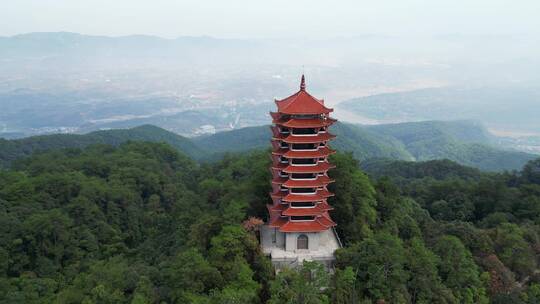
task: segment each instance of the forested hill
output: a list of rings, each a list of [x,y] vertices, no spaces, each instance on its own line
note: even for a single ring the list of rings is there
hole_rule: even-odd
[[[238,154],[210,163],[198,163],[167,144],[130,142],[117,146],[101,145],[36,154],[0,172],[0,304],[77,303],[279,304],[283,303],[336,304],[363,303],[531,304],[540,302],[539,252],[540,244],[540,160],[528,163],[522,171],[514,173],[484,173],[444,161],[392,164],[373,166],[371,173],[382,170],[383,178],[370,178],[360,170],[358,162],[349,154],[337,153],[331,160],[338,166],[329,172],[335,181],[330,190],[337,194],[328,201],[334,208],[332,214],[345,247],[336,252],[336,271],[329,275],[318,264],[307,262],[298,270],[286,270],[275,275],[269,259],[260,253],[256,231],[266,213],[270,187],[269,159],[266,151]]]
[[[36,152],[41,152],[55,149],[70,148],[83,148],[89,145],[96,144],[101,144],[118,145],[127,141],[165,142],[191,156],[200,155],[202,152],[191,140],[158,127],[150,125],[145,125],[129,129],[118,129],[101,131],[97,131],[82,135],[74,134],[59,134],[36,136],[20,139],[8,140],[0,139],[0,167],[7,165],[16,159],[30,155]]]
[[[498,148],[492,144],[493,138],[483,127],[473,122],[464,121],[448,122],[427,121],[428,122],[367,126],[339,123],[332,127],[332,132],[337,135],[337,139],[331,143],[336,150],[349,151],[358,159],[363,161],[375,158],[416,161],[439,159],[449,159],[462,164],[489,171],[516,170],[520,168],[528,161],[537,157],[530,154]],[[14,160],[31,154],[37,151],[70,147],[79,148],[96,143],[102,143],[116,145],[129,140],[138,140],[156,142],[165,142],[198,160],[218,159],[225,153],[269,148],[271,134],[267,126],[251,127],[189,139],[151,125],[146,125],[135,128],[99,131],[81,135],[58,134],[32,137],[15,140],[0,140],[0,166],[6,166]]]

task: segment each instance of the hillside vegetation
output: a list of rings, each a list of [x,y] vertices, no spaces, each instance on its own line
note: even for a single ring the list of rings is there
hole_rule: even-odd
[[[530,162],[519,173],[489,174],[447,162],[380,164],[371,173],[382,172],[384,178],[370,178],[360,170],[358,162],[349,154],[338,153],[331,158],[338,167],[330,172],[335,181],[330,190],[336,193],[329,203],[335,208],[332,214],[345,247],[337,251],[336,272],[328,275],[318,264],[307,262],[299,270],[287,270],[275,275],[269,259],[260,253],[256,231],[266,213],[265,205],[269,202],[270,178],[268,153],[263,151],[228,156],[218,161],[201,165],[167,144],[131,142],[117,146],[95,145],[82,149],[68,149],[38,154],[17,163],[9,170],[0,170],[0,303],[145,303],[252,304],[304,303],[308,304],[385,303],[511,303],[524,304],[540,302],[540,282],[538,262],[540,243],[540,160]]]
[[[489,171],[516,170],[522,167],[526,162],[536,157],[531,154],[498,148],[492,144],[493,138],[486,130],[476,123],[464,121],[450,122],[429,122],[368,126],[339,123],[332,127],[332,132],[338,136],[332,143],[333,148],[343,152],[352,152],[354,157],[362,161],[378,158],[399,160],[420,161],[439,159],[448,159],[466,165]],[[189,139],[151,125],[146,125],[135,128],[101,131],[80,135],[61,134],[31,137],[17,140],[0,140],[0,165],[7,166],[14,160],[36,152],[59,148],[79,148],[98,143],[115,145],[132,140],[139,140],[155,142],[165,142],[182,151],[197,160],[215,160],[220,158],[226,153],[234,153],[262,149],[268,149],[270,145],[271,133],[267,126],[251,127],[204,136]]]

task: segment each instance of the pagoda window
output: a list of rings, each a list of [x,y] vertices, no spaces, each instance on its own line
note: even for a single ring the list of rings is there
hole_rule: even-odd
[[[309,240],[307,235],[303,234],[302,234],[297,237],[297,249],[303,249],[307,250],[309,247]]]
[[[293,208],[311,208],[315,207],[315,203],[313,202],[291,202],[290,206]]]
[[[280,158],[280,162],[283,163],[287,163],[290,161],[285,157],[281,156]]]
[[[287,187],[281,186],[280,191],[281,191],[285,192],[289,190]]]
[[[315,150],[317,149],[316,144],[310,143],[304,143],[298,144],[298,143],[296,144],[292,144],[292,150]]]
[[[317,177],[314,174],[310,173],[292,173],[291,175],[291,179],[314,179]]]
[[[315,165],[317,161],[316,159],[308,158],[294,158],[296,159],[292,159],[292,164],[295,165]]]
[[[291,193],[302,194],[312,194],[316,193],[316,189],[314,188],[291,188]]]
[[[317,133],[316,129],[312,128],[296,128],[292,129],[292,134],[297,135],[316,135]]]
[[[276,243],[277,241],[277,230],[275,227],[272,231],[272,243]]]
[[[318,133],[326,133],[327,132],[326,128],[321,128]]]
[[[291,216],[290,219],[292,221],[313,221],[315,219],[314,216]]]
[[[280,177],[284,177],[285,178],[289,176],[288,174],[282,171],[280,171],[279,174]]]
[[[285,127],[281,127],[280,132],[282,134],[289,134],[290,132],[290,130],[289,129]]]
[[[319,158],[318,162],[319,161],[320,162],[324,162],[325,160],[324,156],[323,158]]]
[[[280,145],[280,147],[285,149],[289,147],[289,144],[285,142],[282,141]]]
[[[318,145],[321,147],[327,146],[326,145],[326,144],[322,142]]]

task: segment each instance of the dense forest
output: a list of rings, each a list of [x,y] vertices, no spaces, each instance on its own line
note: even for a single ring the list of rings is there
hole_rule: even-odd
[[[14,162],[10,168],[0,171],[0,303],[271,303],[540,303],[540,272],[538,267],[540,248],[540,160],[530,161],[520,172],[486,173],[447,161],[419,163],[382,161],[366,164],[364,173],[352,154],[338,153],[331,159],[338,167],[330,172],[336,181],[331,190],[337,194],[330,202],[335,208],[332,214],[345,247],[337,251],[336,271],[328,274],[317,263],[305,263],[301,269],[284,271],[275,275],[269,260],[258,248],[257,229],[265,215],[270,183],[268,150],[226,156],[215,162],[199,163],[169,145],[160,143],[127,142],[116,146],[100,145],[45,152]]]

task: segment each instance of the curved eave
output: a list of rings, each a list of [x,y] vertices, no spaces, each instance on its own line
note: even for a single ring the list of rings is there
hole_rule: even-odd
[[[287,182],[288,180],[287,178],[277,177],[279,178],[275,178],[270,181],[274,184],[283,184]]]
[[[286,218],[276,217],[276,218],[270,221],[268,226],[274,228],[278,228],[283,226],[288,223],[288,219]]]
[[[289,194],[285,193],[284,195],[280,196],[275,196],[276,198],[280,198],[283,200],[281,201],[290,202],[317,202],[322,201],[329,197],[334,196],[334,194],[326,190],[319,190],[314,194]]]
[[[327,127],[338,121],[334,119],[328,118],[326,119],[292,119],[286,120],[278,119],[274,119],[273,122],[275,124],[290,128],[308,128]]]
[[[311,221],[299,222],[289,221],[280,227],[279,231],[282,232],[319,232],[324,231],[336,225],[335,224],[331,225],[327,225],[326,223],[323,223],[317,219],[318,220]]]
[[[325,132],[327,133],[320,133],[316,135],[312,136],[308,136],[290,135],[285,136],[281,135],[275,136],[271,139],[280,140],[287,143],[315,143],[326,142],[326,141],[334,139],[336,136],[332,134]]]
[[[323,147],[316,150],[317,151],[298,150],[282,149],[278,149],[272,152],[273,155],[283,156],[289,158],[313,158],[326,157],[330,155],[335,153],[335,151],[327,147]]]
[[[289,179],[284,182],[283,185],[284,186],[288,188],[313,188],[325,186],[334,181],[325,176],[322,176],[312,180],[295,180]]]
[[[286,173],[319,173],[328,171],[330,169],[335,168],[335,165],[333,165],[327,162],[320,162],[316,164],[318,165],[311,166],[307,166],[289,165],[285,166],[282,170]]]
[[[281,212],[285,216],[316,216],[333,209],[326,203],[322,203],[310,208],[300,208],[290,207],[286,208]]]

